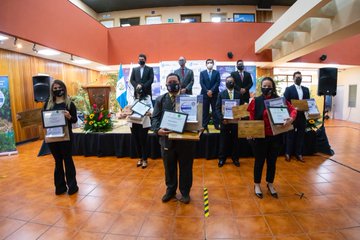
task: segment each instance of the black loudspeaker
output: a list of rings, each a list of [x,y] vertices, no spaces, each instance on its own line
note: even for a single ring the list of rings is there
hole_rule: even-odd
[[[336,95],[337,83],[337,77],[338,69],[336,68],[320,68],[319,70],[318,89],[318,93],[316,93],[320,96],[325,95],[330,95],[334,96]]]
[[[233,58],[233,54],[230,50],[227,54],[228,58],[231,59]]]
[[[32,81],[33,79],[33,84],[34,100],[37,102],[44,102],[49,98],[50,94],[50,80],[51,80],[50,76],[33,76]]]

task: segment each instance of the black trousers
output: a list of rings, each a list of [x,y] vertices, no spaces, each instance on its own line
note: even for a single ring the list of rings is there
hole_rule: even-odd
[[[203,127],[207,127],[208,124],[210,120],[210,104],[211,106],[212,111],[212,115],[213,121],[215,126],[219,126],[220,122],[215,110],[216,108],[216,103],[218,95],[216,92],[210,99],[206,94],[203,94]]]
[[[295,122],[294,123],[294,130],[287,132],[286,137],[286,149],[285,153],[291,156],[293,153],[298,156],[298,155],[302,155],[304,140],[306,124],[306,120],[303,113],[298,113],[303,115],[298,116]]]
[[[137,124],[133,123],[131,129],[132,137],[133,137],[138,157],[141,157],[141,159],[146,160],[148,155],[147,152],[148,151],[147,146],[147,139],[149,128],[142,128],[144,127],[140,124]]]
[[[65,142],[60,142],[48,143],[49,148],[55,160],[54,181],[57,192],[61,192],[66,191],[66,184],[68,187],[69,191],[73,189],[77,188],[76,171],[74,163],[72,157],[72,141],[63,141]],[[65,173],[64,170],[64,164],[65,166]],[[64,179],[66,174],[66,180]]]
[[[238,141],[239,143],[238,136],[238,125],[236,124],[222,124],[221,122],[220,131],[220,135],[219,156],[219,160],[224,161],[226,161],[227,156],[231,149],[231,156],[233,161],[239,159],[239,153],[238,148],[239,146]]]
[[[276,170],[276,162],[279,151],[281,144],[281,136],[276,136],[266,136],[264,139],[258,138],[254,140],[254,154],[255,158],[254,169],[254,183],[261,183],[263,169],[265,161],[267,166],[266,175],[266,181],[273,184]]]
[[[168,141],[166,138],[166,141],[160,141],[163,161],[165,172],[165,181],[167,188],[167,193],[175,194],[177,189],[178,183],[178,172],[177,165],[179,165],[179,190],[183,196],[189,196],[190,190],[192,186],[193,176],[193,161],[195,153],[195,142],[189,141]]]

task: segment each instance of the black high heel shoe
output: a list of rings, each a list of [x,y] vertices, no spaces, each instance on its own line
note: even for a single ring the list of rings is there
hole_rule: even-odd
[[[277,199],[278,197],[278,196],[277,192],[272,192],[270,189],[268,183],[267,185],[268,191],[269,191],[271,196]]]
[[[263,196],[262,192],[258,193],[255,191],[255,185],[254,187],[254,192],[257,197],[261,199],[263,198]]]

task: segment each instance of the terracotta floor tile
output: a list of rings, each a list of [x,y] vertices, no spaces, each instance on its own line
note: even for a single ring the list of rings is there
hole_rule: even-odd
[[[352,228],[341,230],[339,230],[339,231],[344,238],[344,239],[349,240],[358,240],[360,235],[360,227],[355,227],[357,228]]]
[[[269,225],[271,230],[274,235],[281,235],[298,234],[302,233],[302,231],[299,226],[291,215],[287,214],[277,214],[275,215],[266,215],[265,217]]]
[[[161,216],[150,216],[145,219],[140,231],[139,236],[148,237],[154,237],[169,238],[172,234],[172,227],[174,223],[174,219],[173,217]]]
[[[209,201],[209,212],[210,216],[215,217],[225,216],[232,217],[233,213],[232,211],[231,202],[229,201],[220,201],[212,200],[214,201]]]
[[[24,221],[13,219],[7,218],[3,218],[1,219],[0,220],[0,239],[4,239],[11,234],[17,230],[25,224],[27,223]]]
[[[236,218],[236,223],[241,237],[243,238],[247,238],[254,237],[252,238],[265,237],[269,237],[273,236],[263,216],[256,216],[252,217],[242,217]]]
[[[281,199],[269,198],[265,198],[267,199],[258,200],[257,203],[261,212],[264,214],[285,213],[289,211],[288,210],[285,203]]]
[[[120,212],[124,214],[141,215],[149,214],[148,213],[153,202],[154,201],[142,199],[138,198],[134,198],[130,200],[132,201],[128,201],[122,208]]]
[[[206,229],[206,236],[209,238],[239,238],[239,234],[236,223],[235,218],[229,217],[215,216],[211,216],[207,218],[206,219],[206,225],[205,223]]]
[[[34,205],[36,204],[29,206],[25,206],[19,209],[9,216],[10,218],[17,219],[21,220],[28,221],[36,216],[41,212],[43,211],[45,207],[40,205]]]
[[[256,202],[253,198],[241,198],[241,199],[230,201],[232,206],[234,216],[237,217],[247,216],[254,215],[260,215],[261,213]]]
[[[93,212],[83,211],[76,208],[71,208],[73,209],[63,209],[62,217],[56,222],[55,226],[58,227],[66,228],[71,229],[75,229],[77,230],[81,228],[84,224],[90,217],[92,213]]]
[[[202,217],[204,216],[204,212],[203,201],[192,201],[188,204],[185,204],[179,203],[177,207],[177,209],[176,216],[189,217]]]
[[[342,209],[337,209],[339,210],[325,210],[321,212],[321,215],[326,219],[328,223],[336,229],[340,229],[345,228],[356,227],[360,225],[354,220]]]
[[[36,223],[48,225],[52,225],[56,223],[62,216],[63,212],[63,209],[59,208],[47,208],[42,211],[36,216],[30,220],[31,222]]]
[[[47,239],[55,240],[72,239],[77,232],[75,230],[67,229],[68,228],[51,227],[51,228],[47,230],[44,234],[43,233],[39,239],[40,240],[49,240]]]
[[[120,235],[110,234],[106,234],[104,238],[102,239],[105,240],[135,240],[140,239],[133,236],[126,236]]]
[[[45,232],[50,228],[49,226],[40,224],[32,223],[26,223],[16,231],[11,234],[11,235],[7,237],[7,240],[11,240],[28,239],[37,239]]]
[[[117,215],[110,213],[102,213],[94,212],[90,217],[84,224],[81,229],[81,231],[90,232],[102,233],[106,233],[110,228],[117,217]]]
[[[360,224],[360,206],[356,207],[345,207],[344,209],[345,211],[348,215],[349,216],[358,223]]]
[[[228,186],[227,184],[226,189],[226,191],[228,196],[230,200],[236,200],[239,198],[248,198],[252,196],[253,195],[253,191],[250,191],[248,187]]]
[[[80,240],[97,240],[104,239],[102,238],[106,235],[103,233],[89,232],[83,231],[81,231],[74,235],[73,239]]]
[[[208,187],[208,193],[209,201],[211,200],[215,200],[224,201],[229,200],[227,194],[227,193],[224,187]]]
[[[342,240],[344,239],[342,235],[340,233],[336,232],[320,232],[318,233],[310,233],[309,236],[311,240]]]
[[[181,204],[177,201],[170,201],[166,203],[162,203],[160,199],[155,199],[153,202],[151,207],[150,208],[149,215],[171,216],[175,216],[178,206],[178,204]]]
[[[304,214],[296,213],[298,214],[294,214],[294,216],[304,231],[308,233],[314,232],[327,231],[331,230],[332,227],[328,223],[326,219],[319,213],[308,213]]]
[[[144,222],[145,218],[144,216],[132,215],[120,214],[116,219],[112,225],[108,232],[112,234],[116,234],[127,235],[137,236],[139,233],[142,226]]]
[[[280,236],[276,237],[276,240],[309,240],[309,237],[307,235],[301,234],[299,235],[294,235],[284,236]]]
[[[81,209],[83,210],[90,211],[94,211],[104,202],[104,198],[100,197],[87,196],[82,199],[82,200],[77,203],[76,202],[76,207]]]
[[[204,219],[202,218],[188,217],[176,217],[175,220],[173,232],[173,236],[171,236],[175,239],[183,238],[194,239],[204,239],[205,234],[204,227]]]

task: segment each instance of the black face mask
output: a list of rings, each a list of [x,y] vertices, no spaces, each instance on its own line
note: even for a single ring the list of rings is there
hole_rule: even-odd
[[[138,62],[141,66],[145,65],[145,61],[143,60],[139,60]]]
[[[232,82],[226,82],[226,85],[227,89],[232,90],[234,87],[234,83]]]
[[[180,89],[180,84],[176,83],[171,83],[167,85],[167,90],[171,93],[177,93]]]
[[[185,64],[185,60],[179,60],[178,62],[180,66],[183,66]]]
[[[54,96],[58,97],[62,97],[64,94],[64,90],[54,90],[53,93]]]
[[[297,77],[295,80],[295,84],[299,86],[300,86],[301,82],[302,82],[302,78],[301,77]]]
[[[272,92],[272,88],[261,88],[261,90],[264,96],[265,95],[270,95],[268,94]]]
[[[237,69],[241,71],[244,70],[244,66],[243,65],[239,65],[238,67],[237,65]]]

